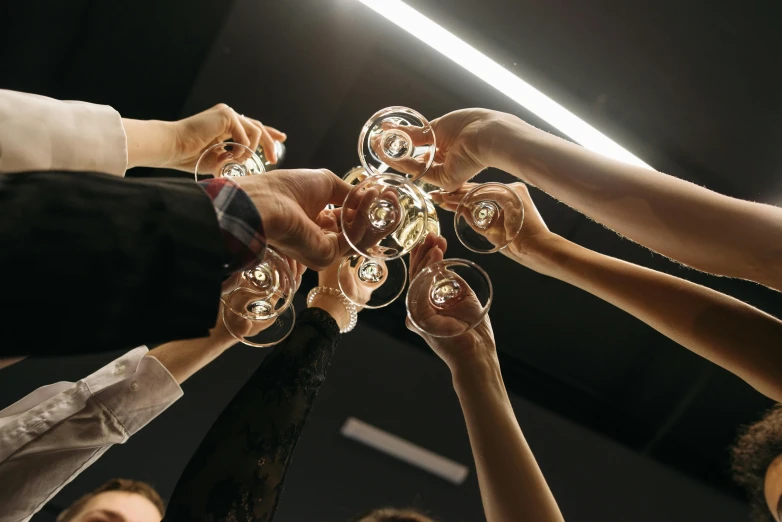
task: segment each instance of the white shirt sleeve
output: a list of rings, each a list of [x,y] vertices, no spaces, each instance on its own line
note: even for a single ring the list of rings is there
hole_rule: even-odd
[[[96,172],[123,176],[127,167],[127,140],[121,118],[117,111],[108,106],[72,101],[61,101],[42,96],[0,89],[0,174],[7,173],[54,170]]]
[[[156,358],[144,356],[149,352],[145,346],[133,350],[86,378],[75,383],[62,382],[40,388],[0,413],[0,522],[27,521],[66,485],[107,451],[111,445],[123,443],[182,396],[182,390],[168,371]]]

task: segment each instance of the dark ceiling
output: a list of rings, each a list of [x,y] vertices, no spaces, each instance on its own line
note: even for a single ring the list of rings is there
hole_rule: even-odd
[[[77,0],[66,3],[32,1],[2,7],[3,24],[0,87],[111,104],[128,117],[170,119],[223,102],[289,133],[288,166],[327,167],[340,174],[358,163],[355,144],[360,127],[372,112],[389,105],[407,105],[432,118],[459,107],[483,106],[515,113],[548,130],[547,126],[491,88],[353,0],[138,1],[120,6],[113,2]],[[782,4],[774,0],[738,3],[662,1],[657,2],[492,0],[410,0],[414,5],[523,77],[659,169],[733,196],[782,204],[782,72]],[[579,290],[521,268],[501,256],[476,256],[457,245],[447,216],[441,214],[452,257],[470,257],[485,267],[495,282],[496,299],[491,312],[507,384],[514,392],[661,462],[733,494],[727,473],[727,449],[740,425],[754,420],[771,402],[728,373],[695,356],[628,315]],[[782,296],[753,284],[711,277],[680,267],[625,240],[536,191],[532,195],[551,229],[586,247],[711,286],[782,318]],[[400,339],[424,348],[404,327],[404,307],[397,302],[384,310],[362,313],[362,320]]]

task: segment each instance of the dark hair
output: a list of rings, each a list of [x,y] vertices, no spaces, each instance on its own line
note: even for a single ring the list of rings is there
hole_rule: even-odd
[[[417,510],[411,509],[379,508],[365,513],[353,518],[350,522],[435,522],[433,519]]]
[[[101,493],[112,491],[120,491],[139,495],[150,501],[157,509],[163,518],[165,511],[165,506],[160,496],[152,486],[145,482],[127,479],[116,478],[108,481],[93,491],[81,497],[62,512],[57,518],[57,522],[70,522],[76,515],[80,513],[88,502]]]
[[[775,517],[769,512],[765,499],[764,490],[765,476],[768,468],[773,461],[782,454],[782,405],[778,404],[769,410],[760,421],[745,427],[731,450],[731,464],[733,479],[747,492],[750,508],[750,516],[753,522],[776,522]]]

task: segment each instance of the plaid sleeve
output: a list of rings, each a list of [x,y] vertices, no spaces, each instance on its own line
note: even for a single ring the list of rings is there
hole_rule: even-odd
[[[263,256],[265,252],[266,242],[260,214],[250,198],[235,182],[228,178],[219,178],[202,181],[198,183],[210,198],[214,206],[227,254],[225,268],[230,273],[246,269],[257,263]]]

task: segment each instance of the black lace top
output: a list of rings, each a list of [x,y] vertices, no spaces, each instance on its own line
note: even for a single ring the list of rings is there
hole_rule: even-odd
[[[179,480],[167,510],[165,521],[260,521],[271,521],[278,505],[285,476],[297,442],[319,389],[325,379],[325,374],[339,338],[339,329],[332,317],[323,310],[311,308],[302,312],[291,335],[274,349],[220,415],[192,457]]]

